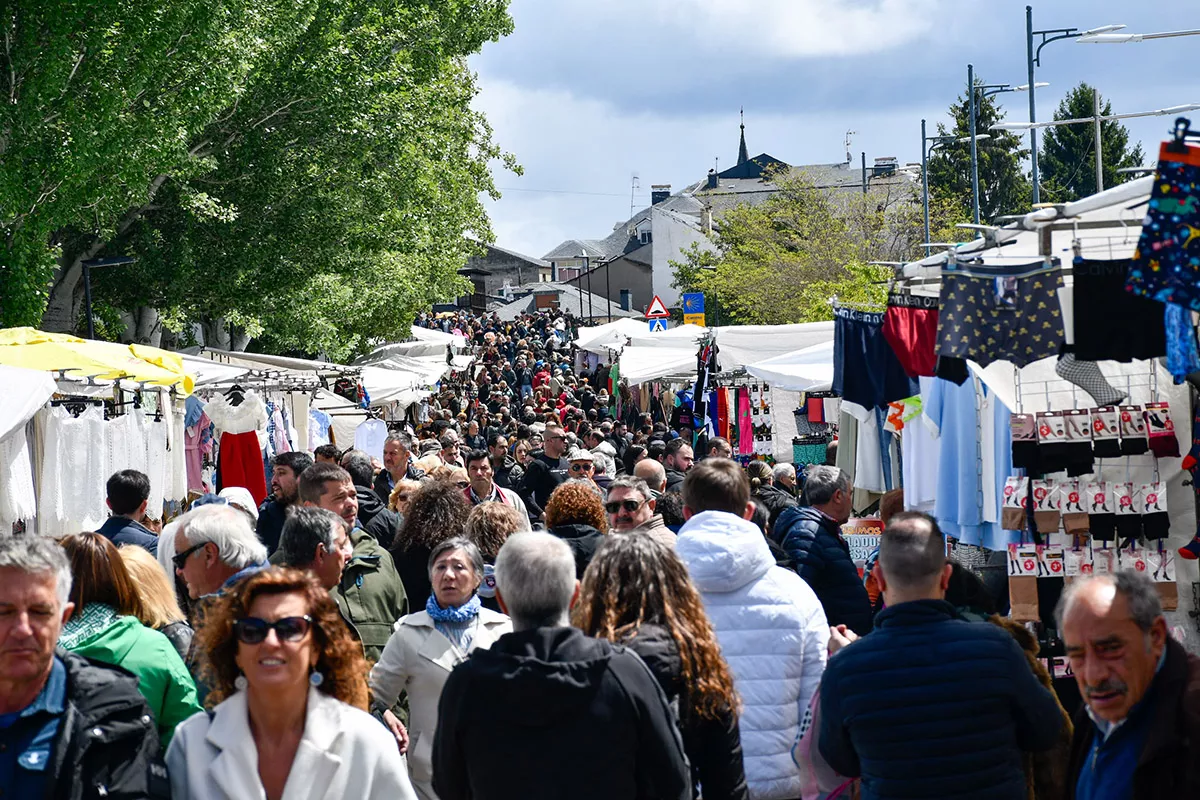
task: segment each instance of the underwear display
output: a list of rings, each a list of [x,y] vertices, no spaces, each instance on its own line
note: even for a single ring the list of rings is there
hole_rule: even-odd
[[[1138,295],[1167,303],[1177,304],[1193,310],[1200,310],[1200,193],[1196,188],[1200,180],[1200,148],[1169,142],[1161,146],[1159,164],[1139,242],[1133,258],[1126,286],[1128,290]]]
[[[882,331],[909,378],[935,375],[937,362],[938,297],[893,293],[888,300],[888,307],[884,315]]]
[[[834,310],[834,369],[832,389],[847,402],[854,403],[868,410],[883,406],[890,402],[905,399],[919,393],[919,385],[916,380],[909,378],[883,332],[883,312],[861,311],[837,306]]]
[[[1124,288],[1132,267],[1131,260],[1100,261],[1077,258],[1073,264],[1074,330],[1074,355],[1082,361],[1113,360],[1123,362],[1161,357],[1168,352],[1163,318],[1164,304],[1129,292]]]
[[[997,360],[1007,360],[1019,367],[1058,354],[1064,338],[1062,313],[1056,292],[1062,285],[1062,275],[1041,268],[1042,262],[1014,266],[971,265],[943,271],[939,325],[939,355],[975,360],[983,367]]]

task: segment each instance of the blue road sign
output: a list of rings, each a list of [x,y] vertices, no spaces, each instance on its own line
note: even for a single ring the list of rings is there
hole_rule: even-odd
[[[649,331],[652,332],[662,332],[668,330],[667,319],[663,318],[648,319]]]
[[[705,298],[703,293],[684,293],[682,297],[683,313],[688,314],[700,314],[705,313]]]

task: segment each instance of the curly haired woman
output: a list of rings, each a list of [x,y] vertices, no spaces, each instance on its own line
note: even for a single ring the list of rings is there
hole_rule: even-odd
[[[330,596],[309,573],[275,567],[245,578],[215,600],[195,638],[213,711],[197,713],[179,726],[166,756],[174,798],[181,800],[239,800],[264,797],[270,800],[302,800],[333,797],[372,800],[416,800],[405,766],[392,735],[367,713],[366,665],[360,644],[353,639]]]
[[[595,484],[587,480],[572,480],[559,485],[552,493],[545,507],[545,515],[548,532],[564,540],[573,552],[576,562],[577,579],[582,579],[584,573],[607,531],[607,522],[601,496]]]
[[[654,674],[670,701],[678,701],[679,725],[688,759],[692,765],[694,794],[708,800],[746,800],[749,796],[744,770],[738,720],[739,703],[733,687],[733,676],[723,657],[699,595],[676,553],[651,537],[627,532],[606,537],[585,573],[573,621],[585,634],[626,645],[636,651]]]
[[[432,594],[432,586],[428,573],[429,558],[435,547],[450,538],[463,535],[470,508],[461,488],[449,481],[433,479],[425,482],[410,494],[407,514],[391,546],[391,553],[412,608],[419,608]]]

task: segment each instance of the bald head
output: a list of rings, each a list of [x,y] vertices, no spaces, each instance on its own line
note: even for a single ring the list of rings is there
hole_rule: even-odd
[[[944,538],[935,520],[928,515],[918,512],[904,512],[894,515],[881,536],[878,563],[889,605],[919,599],[943,599],[951,569],[946,559]]]
[[[634,468],[634,476],[644,480],[650,489],[660,493],[665,490],[666,480],[666,473],[663,464],[655,459],[647,458],[638,462]]]

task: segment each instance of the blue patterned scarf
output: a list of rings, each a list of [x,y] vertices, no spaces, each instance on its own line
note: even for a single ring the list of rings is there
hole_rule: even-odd
[[[478,595],[473,595],[468,602],[458,607],[442,608],[438,603],[435,596],[431,594],[427,601],[425,610],[435,622],[454,623],[462,624],[468,622],[477,616],[482,606]]]

